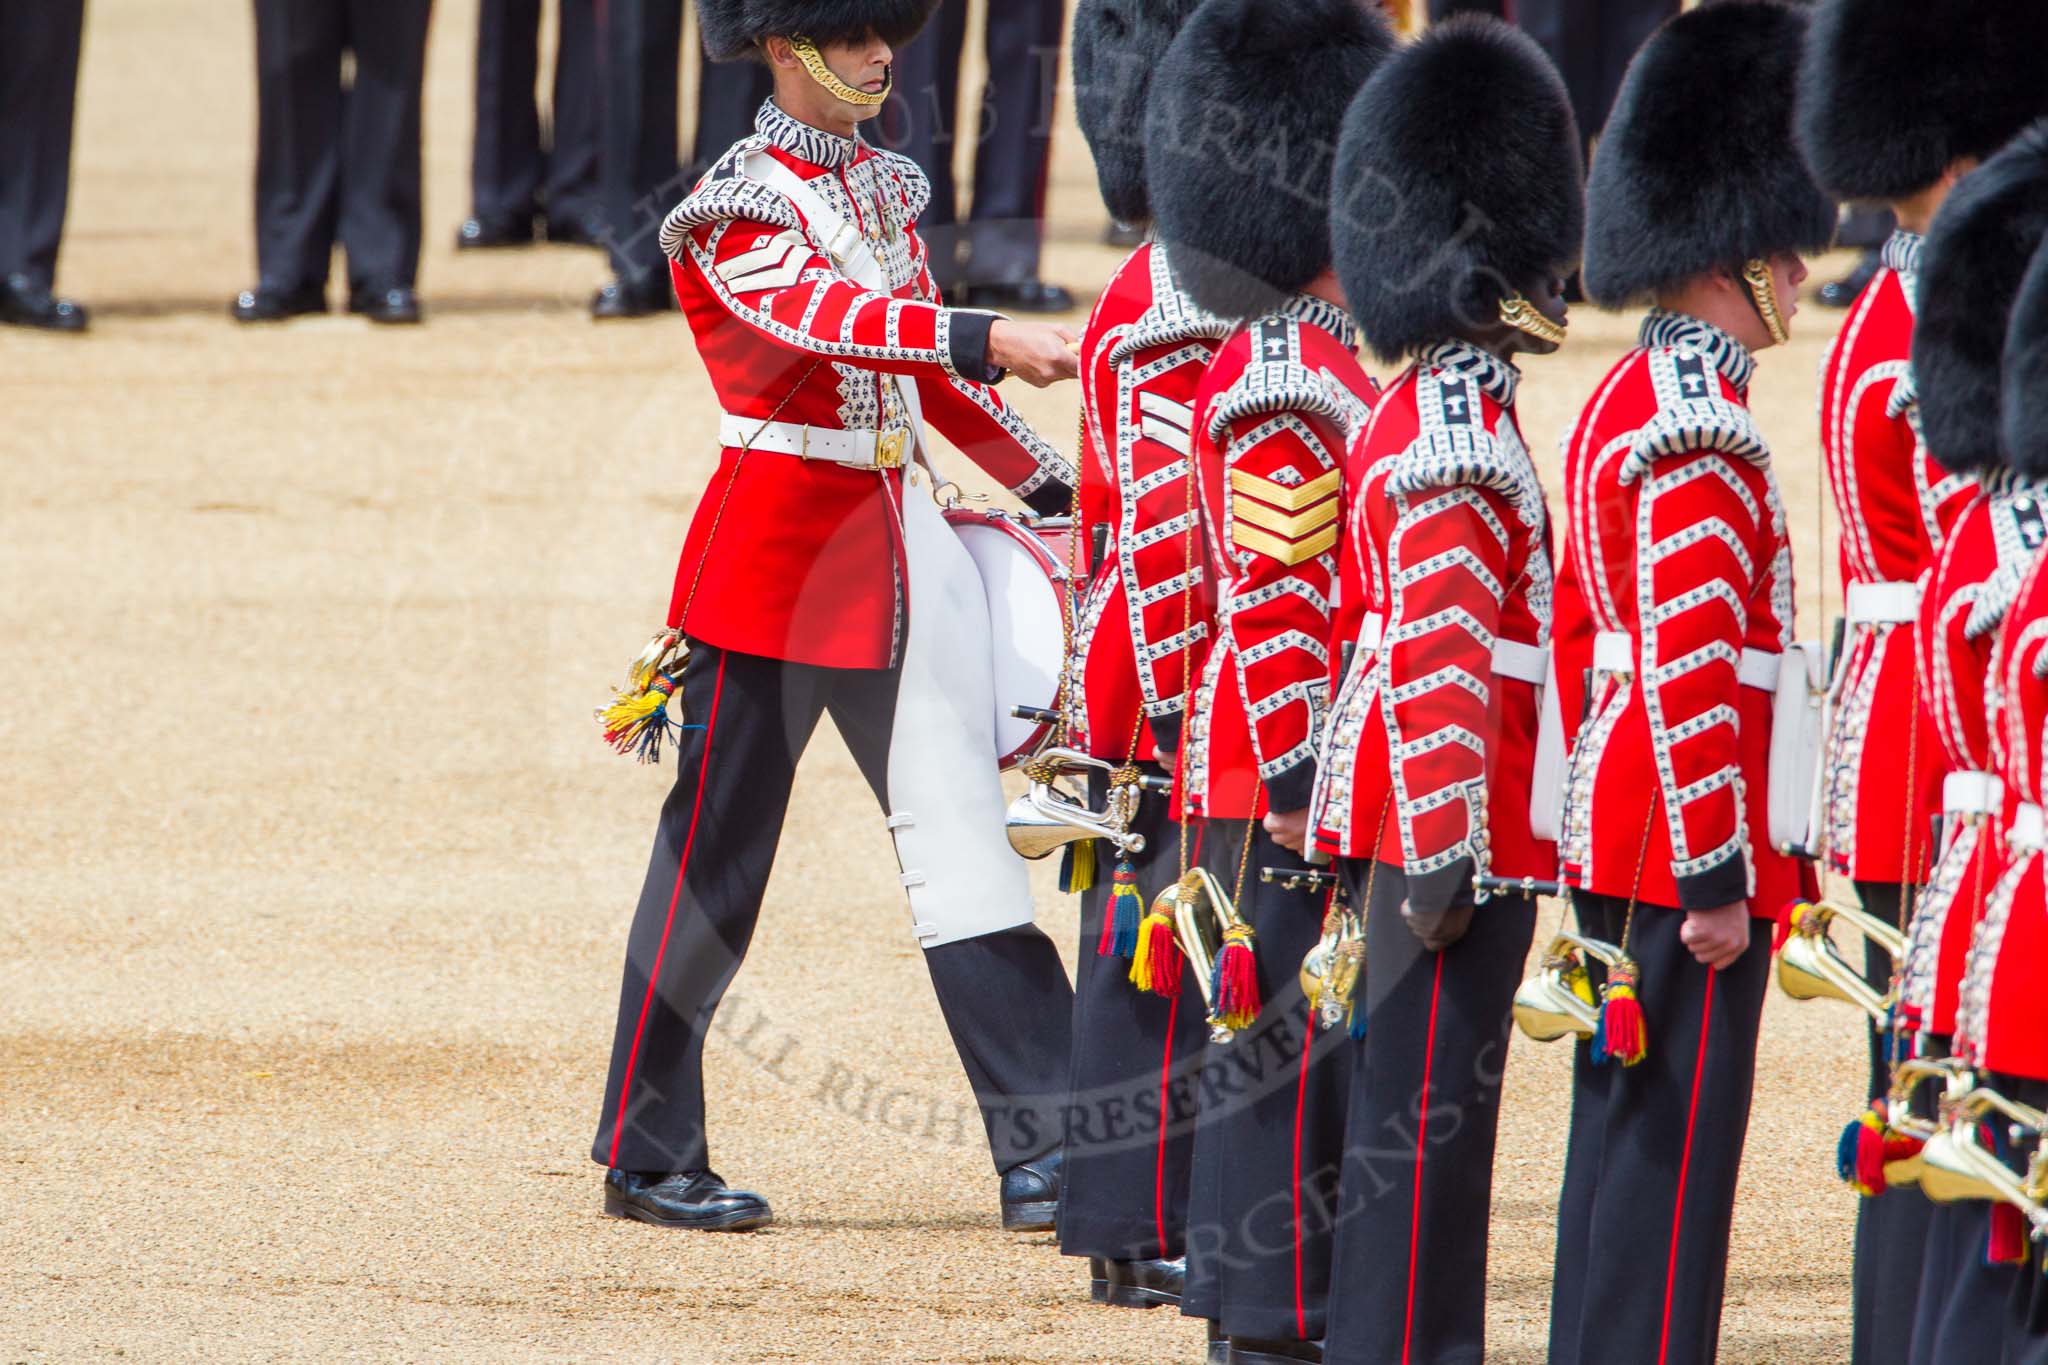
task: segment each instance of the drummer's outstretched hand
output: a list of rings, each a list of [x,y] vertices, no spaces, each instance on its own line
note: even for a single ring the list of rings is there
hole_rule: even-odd
[[[991,326],[988,339],[988,357],[991,364],[1014,373],[1034,387],[1046,387],[1058,381],[1077,378],[1078,372],[1077,334],[1065,325],[1017,322],[999,318]]]

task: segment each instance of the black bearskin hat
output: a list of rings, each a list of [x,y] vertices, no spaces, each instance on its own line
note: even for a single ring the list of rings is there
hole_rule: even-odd
[[[1315,279],[1331,263],[1329,204],[1332,162],[1345,107],[1397,42],[1375,0],[1203,0],[1170,47],[1155,76],[1146,129],[1147,180],[1159,238],[1169,247],[1177,277],[1197,304],[1221,317],[1259,317]]]
[[[1148,222],[1152,216],[1145,185],[1144,134],[1145,112],[1152,74],[1179,28],[1196,7],[1197,0],[1079,0],[1073,22],[1072,53],[1077,121],[1092,153],[1103,202],[1117,220],[1128,225]]]
[[[1631,61],[1589,175],[1583,278],[1586,293],[1603,307],[1622,308],[1699,274],[1787,251],[1818,252],[1832,243],[1837,208],[1816,184],[1793,142],[1794,82],[1807,20],[1804,12],[1769,0],[1731,0],[1683,13],[1660,28]]]
[[[2048,5],[2039,0],[1947,0],[1939,5],[1903,0],[1820,0],[1814,12],[1800,73],[1798,136],[1808,161],[1820,182],[1843,199],[1886,200],[1902,198],[1930,186],[1959,157],[1987,158],[2030,121],[2048,114],[2048,79],[2041,71],[2042,54],[2048,51]]]
[[[1934,219],[1924,247],[1917,289],[1919,303],[1911,354],[1923,437],[1931,455],[1951,472],[1981,473],[2006,465],[2000,434],[2001,366],[2005,356],[2008,324],[2029,265],[2048,232],[2048,120],[2027,128],[2000,153],[1958,184]]]
[[[920,31],[940,0],[697,0],[697,13],[704,50],[713,61],[726,61],[757,56],[759,44],[770,36],[804,36],[821,46],[861,39],[871,29],[893,47],[900,47]]]
[[[1577,261],[1584,226],[1581,140],[1565,85],[1552,62],[1532,39],[1499,21],[1470,14],[1433,27],[1383,65],[1352,102],[1344,122],[1335,169],[1331,237],[1346,301],[1373,352],[1390,363],[1426,345],[1499,321],[1499,303],[1539,279],[1568,275]]]
[[[2014,307],[2006,344],[2001,402],[2005,450],[2012,468],[2034,480],[2048,480],[2048,242],[2037,248]]]

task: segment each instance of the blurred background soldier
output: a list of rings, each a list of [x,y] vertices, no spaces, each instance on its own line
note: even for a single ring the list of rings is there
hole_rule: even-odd
[[[534,241],[537,233],[552,242],[589,245],[594,240],[590,221],[597,211],[599,93],[597,83],[597,0],[560,0],[551,103],[544,123],[536,97],[542,0],[483,0],[479,7],[472,172],[472,215],[459,227],[458,248],[517,246]]]
[[[66,331],[82,331],[88,319],[84,307],[51,293],[68,197],[74,105],[82,41],[84,0],[0,0],[0,322]]]
[[[416,323],[420,315],[415,290],[421,231],[421,92],[431,0],[255,0],[258,83],[258,144],[255,193],[258,284],[235,299],[229,311],[240,322],[272,321],[325,310],[331,254],[338,240],[347,254],[348,310],[382,323]],[[344,61],[353,57],[353,79],[343,82]]]
[[[925,172],[934,192],[921,224],[931,248],[934,277],[950,303],[1011,311],[1056,313],[1076,306],[1070,291],[1039,279],[1050,144],[1063,32],[1064,0],[1001,0],[986,7],[986,83],[972,119],[960,121],[960,69],[967,30],[968,0],[943,0],[926,30],[898,53],[895,97],[882,125],[881,144],[910,156]],[[972,202],[967,222],[958,224],[954,163],[956,132],[973,138]]]
[[[598,319],[632,318],[667,311],[674,305],[667,261],[659,247],[658,232],[664,216],[718,156],[753,131],[754,117],[773,85],[759,64],[701,61],[693,158],[689,168],[680,166],[678,119],[683,0],[604,0],[598,25],[601,132],[599,208],[594,223],[594,237],[607,249],[616,276],[592,297],[591,312]]]

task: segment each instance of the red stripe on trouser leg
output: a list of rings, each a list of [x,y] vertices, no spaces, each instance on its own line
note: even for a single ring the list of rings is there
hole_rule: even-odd
[[[1658,1362],[1662,1365],[1668,1360],[1668,1344],[1687,1177],[1695,1130],[1702,1079],[1708,1043],[1714,984],[1718,972],[1710,968],[1703,1004],[1700,1028],[1700,1041],[1697,1053],[1684,1142],[1673,1210],[1673,1225],[1669,1249]]]
[[[646,1021],[657,986],[700,817],[726,663],[726,656],[721,650],[710,711],[706,719],[704,750],[691,817],[660,939],[623,1073],[619,1103],[607,1163],[616,1166],[618,1148],[629,1103],[634,1068]]]
[[[1422,1197],[1422,1182],[1429,1109],[1429,1091],[1443,967],[1444,953],[1438,952],[1436,958],[1425,1057],[1424,1075],[1420,1095],[1409,1248],[1408,1275],[1404,1320],[1403,1361],[1406,1365],[1412,1346],[1413,1309],[1419,1257],[1419,1233]]]
[[[1169,1013],[1160,1076],[1159,1099],[1159,1132],[1155,1155],[1155,1227],[1159,1257],[1165,1257],[1167,1245],[1164,1214],[1164,1180],[1168,1134],[1168,1091],[1179,996],[1177,991],[1169,1000]]]
[[[1301,1153],[1307,1077],[1314,1039],[1314,1024],[1312,1015],[1305,1022],[1302,1062],[1298,1077],[1296,1106],[1293,1133],[1293,1163],[1294,1293],[1299,1339],[1308,1340],[1303,1279],[1301,1199]]]

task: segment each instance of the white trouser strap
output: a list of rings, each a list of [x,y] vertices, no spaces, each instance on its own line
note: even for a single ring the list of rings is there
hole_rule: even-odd
[[[2010,836],[2010,843],[2017,852],[2024,853],[2038,852],[2048,845],[2048,819],[2044,819],[2043,806],[2033,803],[2022,803],[2017,806]]]
[[[1964,816],[1990,816],[1998,814],[2003,805],[2003,782],[1995,775],[1979,771],[1959,770],[1948,774],[1943,783],[1942,803],[1945,814]]]
[[[911,443],[909,429],[851,431],[749,418],[727,413],[720,418],[719,439],[723,447],[776,453],[870,469],[900,468]]]
[[[1549,656],[1548,651],[1539,647],[1508,640],[1496,640],[1492,653],[1492,670],[1495,674],[1523,681],[1539,687],[1545,683]],[[1379,612],[1366,612],[1361,619],[1357,636],[1358,648],[1362,651],[1379,649],[1384,639],[1385,617]]]
[[[1846,598],[1846,616],[1851,625],[1912,623],[1918,617],[1921,595],[1920,585],[1915,581],[1855,582],[1848,586]]]
[[[1633,674],[1636,668],[1633,638],[1628,633],[1603,631],[1596,634],[1594,644],[1593,671],[1612,674]],[[1738,667],[1738,681],[1740,685],[1763,691],[1775,691],[1778,685],[1781,654],[1744,647]]]

